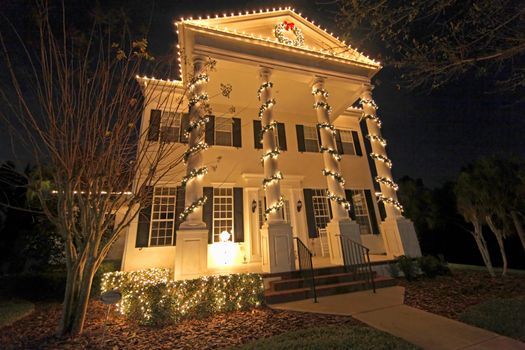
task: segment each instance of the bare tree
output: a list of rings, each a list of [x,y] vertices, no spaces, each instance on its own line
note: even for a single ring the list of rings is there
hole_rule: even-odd
[[[468,72],[472,72],[479,76],[489,76],[491,81],[497,81],[495,88],[500,91],[512,92],[525,86],[525,6],[521,0],[481,0],[477,1],[445,0],[400,1],[380,0],[333,0],[338,6],[336,21],[339,27],[347,34],[345,38],[354,44],[370,47],[366,44],[381,43],[384,62],[389,65],[401,69],[404,82],[408,88],[427,91],[444,85],[453,80],[458,79]]]
[[[16,31],[0,33],[1,52],[8,75],[7,81],[1,80],[0,93],[4,106],[1,111],[2,118],[14,140],[14,151],[29,150],[37,169],[28,181],[31,190],[38,199],[41,207],[47,217],[54,225],[65,243],[67,282],[59,331],[62,335],[82,333],[93,277],[112,245],[139,212],[139,207],[147,204],[151,187],[165,176],[176,174],[183,157],[183,150],[180,144],[152,140],[150,136],[160,132],[140,124],[144,106],[154,104],[160,109],[181,110],[186,90],[173,82],[148,79],[139,83],[137,75],[152,65],[153,58],[148,54],[147,39],[134,40],[124,24],[116,33],[111,23],[96,17],[90,30],[86,35],[70,35],[64,7],[53,13],[44,1],[38,3],[37,24],[38,38],[37,49],[18,41],[29,63],[20,70],[19,58],[6,43],[7,35],[18,35]],[[48,169],[49,178],[45,176],[43,168]],[[121,218],[115,223],[115,214]]]

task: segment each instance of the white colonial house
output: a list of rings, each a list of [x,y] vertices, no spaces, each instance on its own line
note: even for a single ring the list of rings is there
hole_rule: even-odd
[[[342,265],[341,236],[369,247],[373,260],[387,260],[400,255],[419,256],[420,250],[412,222],[403,217],[391,171],[392,163],[388,157],[375,102],[372,98],[371,79],[382,66],[289,8],[182,19],[175,24],[177,28],[181,80],[166,81],[145,77],[138,78],[144,89],[157,89],[158,99],[145,106],[142,127],[147,141],[180,143],[180,153],[164,162],[175,162],[182,155],[187,160],[152,189],[152,205],[143,208],[115,249],[122,254],[122,270],[127,271],[155,267],[166,267],[173,270],[177,280],[209,274],[235,272],[282,272],[296,269],[295,236],[315,253],[314,266]],[[183,106],[176,108],[159,107],[159,101],[165,94],[186,95]]]

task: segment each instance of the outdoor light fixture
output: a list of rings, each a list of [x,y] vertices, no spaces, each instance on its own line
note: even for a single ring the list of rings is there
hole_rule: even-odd
[[[226,231],[222,231],[219,236],[222,243],[223,242],[228,242],[230,240],[230,236],[231,236],[229,232],[225,230]]]
[[[257,202],[254,200],[252,200],[251,207],[252,213],[254,213],[257,207]]]
[[[302,208],[303,204],[301,200],[298,200],[297,205],[297,211],[300,212]]]

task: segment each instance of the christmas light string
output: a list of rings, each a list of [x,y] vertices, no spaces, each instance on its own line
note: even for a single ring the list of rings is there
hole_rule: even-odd
[[[267,187],[268,186],[283,179],[283,176],[281,172],[277,172],[277,173],[273,175],[269,178],[265,178],[263,181],[263,188],[266,189]]]
[[[262,127],[262,128],[259,135],[260,142],[262,143],[263,137],[265,133],[271,130],[276,130],[277,124],[278,124],[277,121],[273,120],[270,123]]]
[[[369,119],[375,122],[380,129],[382,125],[382,123],[379,117],[369,114],[364,114],[362,118],[363,119]]]
[[[183,159],[185,163],[187,162],[190,156],[200,151],[205,150],[209,147],[207,143],[201,141],[201,142],[190,148],[186,150],[183,156]]]
[[[326,190],[326,195],[329,200],[334,201],[339,204],[342,205],[345,210],[349,210],[350,208],[350,203],[344,198],[335,194],[328,190]]]
[[[199,198],[195,201],[189,206],[185,208],[181,214],[179,216],[180,221],[185,221],[188,215],[194,212],[199,206],[203,206],[207,201],[207,198],[208,197],[204,196]]]
[[[274,100],[273,98],[266,101],[266,102],[261,105],[259,110],[258,117],[261,118],[262,118],[264,112],[271,107],[276,104],[275,98]]]
[[[278,202],[269,207],[265,210],[265,216],[267,217],[270,213],[274,212],[278,212],[284,205],[285,203],[283,197],[284,196],[280,196]]]
[[[340,173],[331,171],[327,169],[323,169],[322,172],[324,176],[329,176],[335,179],[339,184],[343,185],[345,184],[345,180],[344,179]]]
[[[184,188],[188,182],[193,179],[199,176],[203,176],[203,175],[207,174],[208,170],[209,169],[205,166],[198,169],[192,169],[189,174],[188,174],[182,178],[181,183],[181,184]]]
[[[374,153],[373,152],[369,155],[374,159],[385,163],[388,168],[392,168],[392,163],[390,159],[380,154]]]
[[[313,108],[315,109],[319,108],[323,108],[329,112],[329,114],[332,110],[332,107],[327,103],[323,101],[318,101],[314,103]]]
[[[268,82],[264,82],[259,88],[257,92],[257,95],[259,102],[261,97],[262,92],[266,89],[271,88],[273,87],[273,83],[269,81]]]
[[[383,138],[380,136],[372,134],[368,134],[366,137],[371,141],[375,142],[379,142],[384,148],[387,144],[387,141]]]
[[[325,129],[329,130],[332,134],[333,135],[335,136],[337,132],[336,131],[335,127],[332,124],[324,122],[322,123],[317,123],[317,129]]]
[[[333,157],[338,161],[342,160],[341,159],[341,155],[338,152],[338,151],[332,148],[321,146],[320,148],[320,152],[324,153],[328,153],[329,154]]]
[[[397,191],[399,187],[393,180],[388,178],[377,176],[375,178],[376,182],[386,185]]]
[[[382,194],[381,192],[377,192],[376,195],[379,201],[387,203],[392,205],[396,208],[401,212],[403,212],[403,207],[398,201],[391,197],[387,197]]]
[[[185,131],[185,136],[188,137],[193,130],[201,126],[205,126],[209,121],[209,117],[207,116],[204,117],[200,116],[197,119],[197,120],[190,122],[188,126]]]
[[[195,87],[199,84],[203,83],[207,83],[209,80],[209,78],[207,74],[205,73],[201,73],[191,79],[189,84],[188,87],[190,90],[194,90]]]
[[[330,95],[328,93],[325,89],[321,88],[314,88],[312,91],[312,95],[321,95],[326,98]]]
[[[201,95],[194,97],[190,98],[189,103],[189,110],[191,110],[193,106],[200,102],[207,101],[208,101],[209,98],[207,93],[202,93]]]

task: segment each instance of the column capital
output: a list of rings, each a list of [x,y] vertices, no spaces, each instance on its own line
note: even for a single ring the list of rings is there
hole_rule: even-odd
[[[361,88],[360,94],[359,94],[361,98],[372,99],[372,91],[374,88],[374,86],[370,84],[363,84]]]
[[[313,88],[324,88],[324,85],[326,81],[326,78],[322,76],[314,76],[314,77],[311,83],[310,82],[310,86],[313,90]]]
[[[205,56],[199,55],[194,55],[192,59],[194,70],[200,70],[206,62],[207,58]]]
[[[272,68],[263,66],[260,66],[259,71],[259,77],[263,80],[264,80],[268,81],[270,78],[272,74],[273,70]]]

